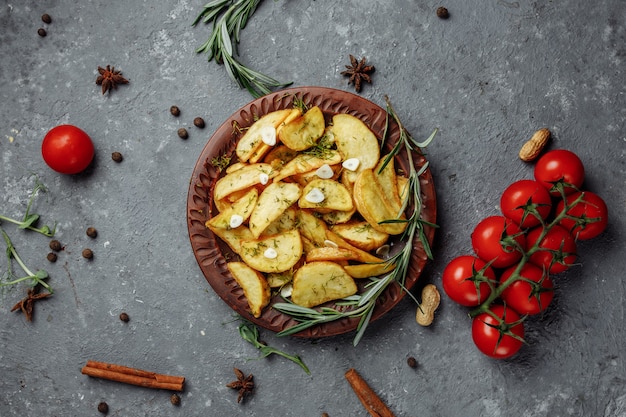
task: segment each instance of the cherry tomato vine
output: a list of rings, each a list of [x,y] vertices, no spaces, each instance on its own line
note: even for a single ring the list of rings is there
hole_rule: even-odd
[[[534,180],[526,179],[514,182],[501,194],[501,215],[488,217],[479,222],[472,234],[472,245],[475,255],[461,255],[449,262],[443,272],[442,281],[444,290],[451,299],[461,305],[472,308],[468,315],[472,318],[472,339],[480,351],[490,357],[500,359],[514,356],[524,344],[524,324],[528,317],[544,312],[552,302],[554,285],[552,276],[565,272],[577,261],[577,242],[597,237],[607,226],[608,210],[605,202],[596,194],[582,189],[585,168],[577,155],[567,150],[554,150],[547,153],[537,161],[534,172]]]

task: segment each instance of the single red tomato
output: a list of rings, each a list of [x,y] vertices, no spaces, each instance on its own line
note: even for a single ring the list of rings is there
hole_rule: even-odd
[[[501,197],[500,204],[502,214],[516,223],[525,229],[539,225],[542,221],[547,219],[551,211],[552,205],[552,200],[550,194],[542,184],[537,181],[524,179],[514,182],[506,188]]]
[[[524,326],[519,314],[512,309],[501,305],[494,305],[490,307],[490,312],[481,313],[474,318],[472,324],[472,337],[475,344],[480,351],[491,358],[501,359],[510,357],[517,353],[523,344],[524,330]]]
[[[578,240],[587,240],[596,237],[605,230],[608,222],[608,207],[602,198],[596,194],[588,191],[572,193],[567,196],[565,202],[563,200],[558,203],[556,211],[558,217],[564,210],[566,201],[569,208],[566,214],[567,216],[560,220],[559,224],[569,231]],[[581,195],[583,196],[581,201],[575,204],[574,203]]]
[[[87,168],[91,162],[94,156],[94,146],[92,140],[84,131],[77,127],[72,125],[60,125],[51,129],[45,136],[42,143],[42,156],[47,165],[52,169],[60,173],[67,174],[75,174],[81,172]]]
[[[583,183],[585,171],[583,163],[576,154],[568,150],[561,149],[550,151],[543,155],[536,163],[534,171],[535,179],[541,183],[554,196],[561,196],[556,183],[563,183],[565,194],[570,194],[580,189]]]
[[[491,266],[495,268],[504,268],[514,264],[521,259],[525,244],[525,236],[521,229],[512,221],[502,216],[490,216],[478,223],[471,235],[471,240],[474,251],[478,257],[487,262],[491,262]]]
[[[501,284],[505,283],[510,280],[512,280],[501,293],[501,297],[507,306],[513,309],[518,313],[524,315],[533,315],[545,311],[553,299],[554,294],[553,290],[554,286],[553,282],[547,273],[542,269],[530,263],[525,263],[522,267],[518,275],[514,273],[518,266],[512,266],[503,272],[500,279]]]
[[[536,245],[538,250],[531,254],[529,261],[534,264],[546,270],[551,274],[555,274],[563,272],[569,268],[576,260],[576,243],[574,238],[571,233],[561,226],[555,225],[549,229],[545,236],[538,241],[543,231],[542,226],[531,230],[527,233],[527,252]]]
[[[443,289],[451,299],[461,305],[470,307],[479,305],[486,300],[491,293],[491,287],[487,281],[495,283],[496,277],[492,268],[487,266],[486,262],[476,257],[468,255],[462,255],[450,261],[443,271],[442,280]]]

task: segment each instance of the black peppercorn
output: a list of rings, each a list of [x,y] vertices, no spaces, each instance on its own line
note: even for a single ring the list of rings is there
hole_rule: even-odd
[[[417,365],[417,360],[413,357],[409,357],[407,360],[407,362],[408,366],[412,368],[416,368],[418,364]]]
[[[449,13],[446,7],[438,7],[436,11],[437,16],[442,19],[446,19],[449,17]]]
[[[40,37],[45,37],[47,34],[46,30],[42,28],[39,28],[37,32]]]
[[[180,114],[180,109],[176,106],[174,105],[170,107],[170,112],[173,116],[178,117]]]
[[[62,249],[62,245],[61,244],[57,239],[50,241],[49,246],[53,251],[59,251]]]
[[[196,117],[193,122],[196,127],[201,128],[201,129],[205,127],[205,123],[204,119],[200,117]]]
[[[120,320],[124,322],[128,322],[129,320],[129,315],[127,313],[123,312],[119,315]]]
[[[56,262],[57,260],[57,255],[55,253],[51,252],[47,254],[47,260],[52,263]]]
[[[182,139],[187,139],[188,137],[188,133],[186,129],[184,128],[179,128],[177,132],[179,137]]]
[[[177,394],[172,394],[170,398],[170,401],[173,405],[178,406],[180,405],[181,401],[181,399],[179,395]]]
[[[107,414],[109,410],[108,404],[105,402],[100,402],[97,407],[97,408],[100,413]]]
[[[112,155],[112,160],[119,163],[120,161],[121,163],[123,159],[123,155],[119,152],[113,152]]]
[[[50,24],[52,20],[49,14],[45,13],[47,14],[43,14],[41,18],[44,23],[49,24]]]
[[[88,227],[86,231],[87,236],[91,237],[92,238],[96,238],[98,233],[97,231],[98,230],[93,227]]]
[[[90,249],[87,248],[82,251],[82,256],[87,259],[92,259],[93,257],[93,253],[91,249]]]

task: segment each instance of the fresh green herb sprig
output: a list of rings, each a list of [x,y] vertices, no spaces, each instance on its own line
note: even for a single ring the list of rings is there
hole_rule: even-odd
[[[17,225],[21,229],[27,229],[44,235],[50,237],[54,236],[56,229],[56,224],[51,228],[47,225],[37,228],[35,225],[40,217],[39,215],[31,212],[32,205],[35,198],[39,192],[46,192],[47,190],[45,186],[37,179],[35,181],[35,186],[32,191],[28,201],[26,210],[22,220],[17,220],[0,214],[0,222],[3,221],[9,222]]]
[[[382,277],[371,277],[363,293],[348,297],[335,303],[337,308],[323,307],[317,309],[302,307],[290,302],[278,303],[274,304],[273,308],[293,317],[299,323],[278,333],[278,336],[292,335],[317,325],[347,318],[360,318],[353,341],[354,347],[360,342],[371,319],[376,303],[388,286],[395,282],[405,291],[406,274],[410,264],[413,247],[412,243],[414,238],[418,236],[428,258],[432,260],[432,252],[425,231],[425,226],[437,227],[421,218],[422,201],[419,177],[428,169],[428,163],[424,164],[419,170],[415,167],[411,156],[412,152],[421,152],[435,137],[437,129],[423,142],[416,142],[404,127],[387,97],[387,113],[386,125],[384,130],[382,147],[387,137],[391,119],[396,122],[400,130],[400,136],[396,144],[383,162],[381,170],[404,148],[408,156],[409,172],[408,190],[403,201],[402,208],[398,216],[412,206],[411,214],[407,220],[397,219],[392,219],[386,222],[406,222],[407,226],[400,240],[407,242],[401,251],[390,258],[387,262],[396,266],[392,272]]]
[[[52,287],[44,281],[48,278],[48,273],[44,270],[40,269],[33,273],[27,266],[19,255],[7,233],[0,227],[0,232],[4,239],[7,246],[6,254],[7,260],[7,271],[2,275],[7,279],[4,281],[0,279],[0,288],[9,286],[24,282],[33,287],[40,285],[44,287],[48,292],[53,293]],[[16,261],[26,275],[21,277],[16,276],[13,271],[12,260]]]
[[[247,67],[234,57],[237,52],[237,46],[240,40],[240,33],[262,0],[213,0],[203,6],[203,10],[196,18],[192,25],[196,25],[200,22],[212,24],[211,35],[203,45],[196,49],[196,53],[208,53],[208,61],[215,59],[218,64],[223,64],[230,78],[238,84],[240,88],[245,88],[253,97],[257,98],[270,93],[273,88],[280,88],[288,86],[292,82],[284,83],[280,82],[268,76]]]
[[[259,333],[258,329],[253,323],[245,322],[238,327],[240,335],[243,339],[251,344],[256,348],[259,349],[262,354],[262,358],[266,357],[272,354],[275,354],[283,357],[299,365],[306,373],[310,375],[310,370],[304,363],[299,356],[288,354],[280,350],[265,344],[259,341]]]

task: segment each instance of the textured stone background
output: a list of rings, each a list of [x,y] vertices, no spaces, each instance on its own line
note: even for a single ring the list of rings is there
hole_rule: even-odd
[[[342,375],[354,366],[399,416],[626,416],[626,385],[624,303],[626,176],[626,102],[625,98],[626,6],[623,0],[504,1],[451,0],[444,4],[452,15],[446,22],[435,17],[437,3],[404,0],[314,1],[276,0],[263,2],[243,32],[239,51],[244,64],[298,86],[315,85],[353,91],[341,73],[350,55],[365,56],[376,68],[373,85],[365,85],[360,95],[382,106],[387,94],[409,130],[419,139],[438,126],[441,132],[428,151],[438,195],[439,225],[434,258],[420,282],[440,284],[442,270],[451,258],[470,251],[470,230],[482,218],[496,213],[500,193],[512,181],[532,177],[532,167],[517,160],[517,150],[536,128],[549,127],[555,135],[550,147],[577,151],[587,167],[586,187],[604,196],[612,213],[608,229],[600,238],[580,245],[580,265],[557,278],[556,300],[546,315],[528,324],[526,347],[513,359],[493,362],[473,347],[466,310],[444,297],[432,328],[420,328],[414,321],[415,306],[408,298],[370,328],[357,348],[351,347],[352,334],[316,341],[280,338],[262,331],[263,341],[302,357],[313,372],[308,376],[292,363],[278,358],[252,361],[259,353],[239,337],[232,311],[212,291],[199,270],[188,242],[185,208],[189,179],[198,155],[214,129],[252,97],[232,83],[222,67],[193,52],[210,34],[207,26],[191,27],[204,1],[12,1],[0,0],[0,213],[18,217],[23,211],[36,173],[50,191],[36,201],[35,209],[48,222],[58,221],[58,238],[66,245],[56,264],[46,262],[48,239],[4,225],[23,257],[34,267],[48,269],[55,295],[37,305],[33,324],[8,309],[23,296],[23,289],[4,292],[0,299],[0,415],[97,416],[96,404],[107,401],[114,416],[231,415],[268,416],[367,416]],[[81,176],[63,176],[50,171],[40,158],[40,143],[47,130],[63,122],[78,125],[91,135],[98,151],[94,165]],[[87,378],[79,373],[87,359],[98,359],[188,377],[180,410],[170,405],[168,393]],[[131,83],[104,97],[94,83],[97,67],[109,64],[121,70]],[[258,390],[244,404],[236,404],[236,394],[224,386],[233,379],[233,366],[255,375]],[[89,246],[96,252],[92,263],[81,258],[80,251]],[[175,135],[178,127],[188,127],[191,136],[184,142]],[[109,159],[112,151],[122,151],[126,160],[118,165]],[[83,234],[88,225],[100,230],[95,242]],[[183,110],[180,118],[173,118],[167,109],[175,103]],[[208,122],[204,131],[191,125],[197,115]],[[420,361],[417,370],[405,365],[409,355]],[[53,16],[50,26],[40,22],[43,12]],[[117,317],[124,310],[132,319],[125,325]],[[36,35],[39,26],[48,29],[45,39]]]

